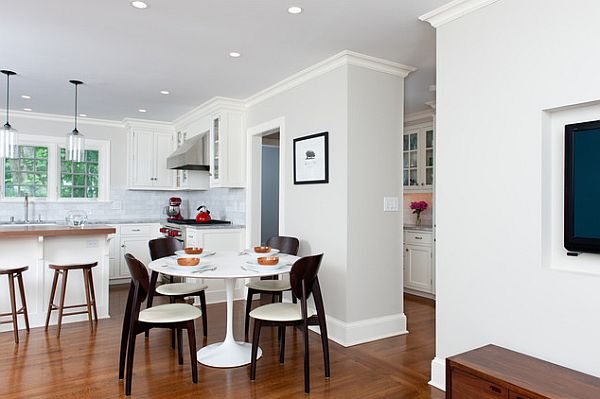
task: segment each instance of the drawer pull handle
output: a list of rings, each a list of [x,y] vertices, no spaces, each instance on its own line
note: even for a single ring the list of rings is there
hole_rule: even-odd
[[[501,389],[498,387],[491,385],[489,386],[491,387],[489,387],[491,391],[497,393],[501,393]]]
[[[422,240],[423,238],[424,237],[416,236],[415,235],[415,239]]]
[[[137,232],[142,231],[139,229],[132,229],[132,231]]]

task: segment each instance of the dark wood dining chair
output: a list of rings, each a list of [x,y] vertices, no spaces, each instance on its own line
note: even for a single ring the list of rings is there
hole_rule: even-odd
[[[169,284],[164,284],[156,286],[159,275],[157,271],[152,271],[150,281],[150,290],[147,301],[147,308],[152,307],[154,295],[168,296],[171,304],[181,300],[182,302],[185,297],[198,296],[202,312],[203,330],[204,337],[207,337],[207,310],[205,292],[207,286],[203,284],[193,283],[174,283],[172,275]],[[175,255],[175,251],[181,250],[183,246],[179,241],[171,237],[149,240],[149,247],[151,259],[154,260],[165,257]],[[175,347],[175,337],[173,334],[172,339],[172,347]]]
[[[250,314],[254,294],[266,294],[272,296],[272,303],[277,297],[280,303],[283,297],[283,292],[291,290],[289,282],[285,280],[279,280],[277,275],[272,279],[263,279],[256,281],[252,281],[246,284],[248,292],[246,301],[245,322],[245,340],[248,341]],[[278,249],[282,253],[297,256],[299,245],[299,241],[296,237],[274,236],[267,240],[266,245],[272,248]],[[296,297],[292,295],[293,302],[296,303]]]
[[[178,364],[183,365],[182,336],[182,329],[187,330],[193,383],[197,383],[198,379],[197,372],[197,361],[195,331],[194,321],[201,317],[202,313],[200,309],[191,305],[183,303],[173,303],[160,305],[140,310],[142,304],[150,291],[150,287],[148,271],[143,263],[130,254],[126,254],[125,259],[131,275],[131,282],[124,316],[120,347],[119,370],[119,379],[125,378],[125,389],[126,395],[131,395],[135,345],[137,335],[153,328],[164,328],[175,329],[177,337],[178,353]]]
[[[285,342],[286,326],[292,326],[300,328],[303,332],[304,350],[304,370],[305,392],[310,393],[310,373],[308,327],[312,325],[318,325],[320,329],[324,361],[325,377],[330,379],[330,369],[329,352],[326,319],[321,291],[318,279],[318,274],[323,254],[319,254],[302,258],[296,261],[292,267],[290,274],[291,289],[299,300],[300,304],[286,303],[274,303],[261,306],[255,309],[250,313],[250,317],[254,319],[254,326],[252,343],[250,378],[253,382],[256,378],[257,354],[261,329],[264,326],[275,326],[280,328],[280,363],[284,364],[285,350]],[[316,315],[313,310],[308,308],[307,301],[312,293],[316,309]]]

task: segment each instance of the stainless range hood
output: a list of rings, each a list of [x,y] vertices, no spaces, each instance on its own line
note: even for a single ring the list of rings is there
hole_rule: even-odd
[[[208,134],[204,133],[185,140],[177,150],[167,158],[167,169],[186,170],[209,171],[208,138]]]

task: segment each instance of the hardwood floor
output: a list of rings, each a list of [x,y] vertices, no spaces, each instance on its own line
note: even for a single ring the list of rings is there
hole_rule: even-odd
[[[125,306],[127,286],[112,287],[110,301],[111,319],[99,321],[92,333],[87,322],[64,324],[60,339],[56,338],[55,329],[51,327],[47,334],[43,328],[32,329],[31,333],[20,331],[21,344],[15,346],[11,332],[0,334],[0,397],[5,399],[20,398],[111,398],[124,397],[124,383],[118,380],[118,352],[123,310]],[[445,398],[443,392],[428,386],[430,363],[434,356],[434,307],[432,302],[407,295],[405,305],[410,334],[347,348],[330,342],[332,379],[324,380],[322,353],[318,336],[311,334],[311,398],[382,398],[437,399]],[[261,335],[262,358],[258,362],[256,383],[249,382],[249,366],[232,369],[214,369],[199,365],[199,384],[192,384],[188,358],[184,350],[184,366],[178,366],[176,351],[170,348],[170,333],[166,330],[152,330],[148,341],[140,335],[137,343],[132,398],[275,398],[304,397],[301,332],[287,330],[285,365],[279,365],[276,330],[264,329]],[[208,305],[209,335],[207,342],[203,340],[201,326],[197,325],[198,346],[219,341],[225,334],[224,304]],[[244,301],[236,301],[235,306],[235,332],[238,339],[243,336]]]

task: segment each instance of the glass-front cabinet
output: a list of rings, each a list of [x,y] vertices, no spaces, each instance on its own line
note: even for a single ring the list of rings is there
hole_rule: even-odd
[[[236,109],[223,109],[211,115],[210,138],[210,183],[211,187],[244,187],[245,183],[245,159],[246,139],[244,125],[244,113]]]
[[[435,137],[432,123],[410,126],[405,128],[403,139],[403,185],[406,191],[431,191],[433,186],[434,178],[434,161]]]

